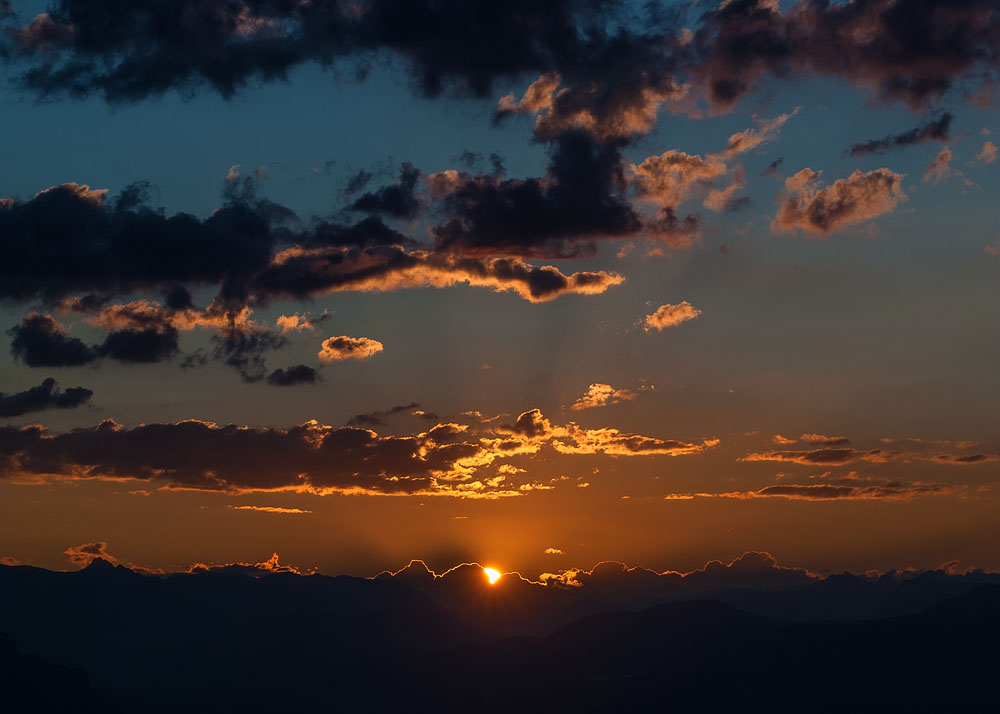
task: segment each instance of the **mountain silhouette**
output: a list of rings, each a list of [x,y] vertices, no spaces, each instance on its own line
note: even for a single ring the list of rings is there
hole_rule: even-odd
[[[663,596],[665,583],[646,572],[630,582],[626,569],[615,571],[613,586],[599,578],[578,587],[544,586],[507,573],[491,587],[478,566],[467,564],[438,577],[420,564],[372,579],[219,569],[164,575],[145,574],[97,558],[80,572],[56,572],[25,566],[0,566],[0,627],[18,646],[0,637],[6,671],[21,688],[4,687],[8,700],[36,691],[51,697],[33,711],[210,712],[319,711],[545,711],[567,707],[580,712],[655,711],[753,712],[854,711],[957,711],[997,704],[993,683],[1000,660],[1000,588],[988,574],[950,575],[946,573],[870,578],[845,574],[779,588],[751,588],[738,578],[733,588],[668,579],[671,597],[651,606],[634,607],[637,601]],[[921,610],[884,616],[873,613],[917,607]],[[778,611],[785,607],[789,617],[753,611]],[[710,591],[714,597],[683,597]]]

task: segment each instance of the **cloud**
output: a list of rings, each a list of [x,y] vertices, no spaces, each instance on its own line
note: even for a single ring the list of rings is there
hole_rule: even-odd
[[[819,181],[822,172],[806,168],[785,180],[785,192],[780,195],[779,212],[771,224],[772,231],[793,231],[797,229],[823,236],[837,229],[891,212],[900,200],[907,200],[902,188],[903,175],[882,168],[867,172],[855,171],[846,179],[838,179],[832,185],[820,188]]]
[[[846,437],[834,436],[829,436],[813,433],[801,434],[798,438],[790,438],[777,434],[773,436],[772,440],[775,444],[784,445],[789,445],[794,444],[800,441],[827,446],[846,446],[851,443]]]
[[[290,367],[275,369],[267,378],[267,383],[276,386],[294,386],[304,384],[314,384],[322,380],[320,373],[315,368],[302,364],[291,366]]]
[[[351,360],[365,360],[373,357],[384,350],[381,342],[364,337],[334,336],[323,341],[318,356],[321,362],[330,363]]]
[[[701,310],[694,307],[686,300],[678,304],[664,304],[657,308],[653,313],[646,315],[643,321],[645,331],[650,332],[654,329],[659,332],[666,328],[679,325],[686,321],[694,319],[701,315]]]
[[[0,427],[0,478],[23,480],[132,480],[161,483],[167,488],[234,493],[289,491],[319,494],[409,494],[479,498],[503,498],[554,487],[554,483],[526,479],[526,469],[499,467],[493,477],[482,472],[489,466],[517,455],[530,457],[545,448],[559,455],[674,456],[700,454],[718,445],[718,439],[688,442],[624,432],[612,427],[585,429],[573,423],[557,426],[535,409],[522,413],[513,425],[504,425],[492,419],[473,424],[439,423],[427,430],[403,436],[382,436],[370,429],[351,426],[334,427],[311,421],[286,429],[217,424],[195,420],[124,427],[112,420],[55,434],[38,425]],[[430,419],[421,409],[410,413]]]
[[[330,313],[325,310],[319,317],[314,318],[309,315],[302,315],[296,314],[279,316],[276,321],[276,327],[281,333],[299,332],[307,330],[317,330],[321,324],[330,319]]]
[[[992,163],[998,158],[998,148],[992,141],[986,141],[976,155],[975,160],[980,163],[987,164]]]
[[[257,563],[238,562],[221,564],[214,564],[196,563],[186,571],[192,574],[213,573],[231,573],[254,577],[260,577],[280,573],[287,573],[297,575],[308,575],[313,571],[304,571],[295,566],[280,562],[278,553],[273,553],[268,560]]]
[[[95,559],[102,559],[113,565],[122,565],[126,567],[141,569],[134,565],[121,560],[107,552],[107,543],[102,541],[68,547],[63,553],[68,556],[69,563],[83,568],[89,566]]]
[[[133,102],[174,90],[188,96],[206,87],[228,98],[255,82],[284,81],[294,69],[309,62],[363,76],[372,59],[391,62],[424,95],[493,96],[497,86],[537,77],[520,100],[509,94],[498,104],[498,117],[516,113],[536,115],[536,135],[543,139],[566,128],[585,129],[600,137],[623,137],[651,130],[662,105],[701,116],[703,102],[713,114],[727,111],[768,77],[833,76],[870,91],[874,98],[923,109],[961,83],[968,95],[992,88],[1000,63],[995,40],[998,24],[991,0],[858,0],[848,3],[760,0],[731,0],[701,14],[691,28],[683,27],[684,8],[645,11],[610,0],[466,4],[461,0],[390,0],[361,3],[262,3],[245,0],[181,0],[169,14],[150,0],[96,7],[86,0],[63,0],[27,24],[9,28],[3,49],[21,87],[41,97],[85,97],[97,94],[112,103]]]
[[[534,453],[542,444],[550,444],[559,454],[602,454],[610,456],[637,456],[664,455],[675,456],[701,453],[715,447],[720,443],[718,439],[705,439],[700,443],[661,439],[643,435],[625,433],[611,427],[592,429],[582,428],[572,422],[563,426],[555,425],[536,408],[520,414],[513,425],[497,427],[497,432],[509,434],[517,440],[510,445],[520,451]]]
[[[661,71],[657,59],[651,55],[645,55],[646,66],[638,62],[617,68],[593,62],[587,74],[564,86],[560,73],[543,74],[527,88],[519,101],[510,93],[499,100],[496,111],[498,121],[511,114],[523,114],[537,116],[534,131],[536,138],[546,141],[569,131],[583,131],[599,139],[607,141],[647,133],[655,127],[659,108],[662,104],[679,100],[685,96],[688,88],[677,82],[670,73]],[[646,49],[637,43],[631,49],[644,54]],[[620,52],[612,61],[626,59],[627,52]]]
[[[950,164],[952,157],[952,153],[948,147],[944,147],[926,169],[923,178],[923,182],[937,184],[946,179],[952,175],[952,170]]]
[[[934,495],[938,496],[959,494],[964,491],[964,487],[918,482],[904,482],[882,478],[861,476],[853,471],[845,475],[833,475],[829,472],[809,477],[806,483],[784,483],[766,486],[759,490],[687,494],[688,497],[746,500],[765,498],[781,498],[791,500],[824,501],[839,500],[907,500],[921,496]]]
[[[927,461],[948,464],[966,465],[995,462],[1000,460],[1000,455],[983,453],[971,454],[954,454],[942,453],[934,454],[923,452],[899,452],[882,449],[860,450],[850,447],[835,448],[827,447],[808,450],[781,450],[753,452],[738,460],[748,462],[766,461],[771,462],[785,462],[810,465],[843,465],[861,461],[877,463]]]
[[[791,77],[814,74],[839,77],[857,86],[867,88],[879,99],[901,101],[914,109],[921,109],[947,92],[960,79],[989,84],[1000,63],[994,40],[1000,22],[990,0],[972,0],[958,5],[944,0],[858,0],[848,3],[817,3],[804,0],[780,4],[771,0],[735,0],[721,3],[705,14],[683,53],[684,68],[705,91],[716,110],[728,109],[756,87],[766,76]]]
[[[573,258],[594,254],[597,240],[618,239],[635,234],[642,226],[625,195],[626,184],[618,145],[600,144],[583,132],[567,132],[555,138],[547,174],[544,178],[505,179],[495,175],[470,175],[454,171],[432,174],[429,178],[432,191],[438,198],[444,222],[431,227],[437,250],[469,256],[496,255],[543,258]]]
[[[848,151],[851,157],[858,158],[874,154],[880,155],[889,150],[905,148],[909,146],[929,141],[947,141],[949,137],[949,130],[954,117],[950,112],[944,112],[940,116],[903,133],[887,135],[884,138],[854,143]]]
[[[543,552],[544,554],[553,555],[562,555],[563,551],[560,549],[552,547],[547,547]]]
[[[439,251],[390,228],[373,216],[351,225],[318,220],[303,226],[289,210],[255,196],[254,177],[226,188],[225,203],[204,221],[183,213],[170,216],[147,205],[148,185],[130,185],[113,199],[84,185],[66,184],[41,192],[27,201],[11,200],[0,203],[0,299],[15,303],[39,302],[91,313],[119,296],[152,291],[164,294],[171,315],[132,315],[119,327],[145,333],[120,336],[107,345],[108,356],[166,359],[174,352],[171,330],[188,329],[195,316],[190,291],[212,285],[219,292],[199,319],[217,325],[238,318],[245,309],[279,298],[307,300],[328,292],[390,290],[467,284],[516,293],[531,301],[546,301],[565,294],[597,294],[624,280],[618,275],[604,271],[564,274],[551,266],[532,266],[518,258],[492,256],[484,244],[478,256],[458,255],[451,250]],[[90,360],[94,351],[81,344],[56,344],[50,334],[47,347],[78,365]],[[558,189],[552,194],[553,205],[577,211]],[[575,240],[575,227],[558,228],[567,246]],[[572,220],[584,225],[593,214],[586,210]],[[620,204],[626,218],[630,209]],[[527,213],[520,220],[530,223]]]
[[[789,119],[797,115],[802,107],[797,107],[791,112],[779,115],[771,119],[763,118],[756,118],[757,129],[747,129],[730,136],[724,153],[729,156],[733,156],[751,151],[764,144],[775,140],[779,131]]]
[[[93,394],[92,390],[81,387],[72,387],[62,391],[57,387],[56,379],[47,378],[39,385],[21,392],[8,394],[0,393],[0,417],[6,418],[19,416],[31,412],[41,411],[52,408],[69,409],[77,407],[87,403]]]
[[[370,427],[386,425],[386,418],[405,413],[433,420],[437,419],[436,415],[426,413],[419,409],[420,405],[417,401],[402,405],[396,405],[386,410],[359,414],[353,416],[347,423],[350,426],[363,426]]]
[[[64,328],[49,315],[31,313],[22,320],[21,324],[9,329],[8,334],[12,336],[11,351],[14,357],[31,367],[68,367],[84,365],[93,362],[97,357],[97,351],[78,338],[69,337]]]
[[[408,219],[416,217],[422,205],[414,192],[420,177],[420,171],[411,164],[407,162],[401,165],[399,181],[395,184],[383,187],[374,192],[365,193],[354,201],[350,206],[350,210],[382,215],[393,218]]]
[[[311,510],[292,508],[268,506],[242,505],[228,507],[233,510],[262,512],[265,513],[287,515],[299,515],[312,514]]]
[[[650,156],[638,165],[629,165],[632,176],[631,181],[637,192],[638,198],[666,207],[675,207],[687,200],[698,190],[707,191],[713,180],[722,176],[728,171],[728,167],[721,157],[710,155],[706,158],[675,150],[669,150],[658,156]]]
[[[634,391],[626,389],[615,389],[611,385],[600,383],[590,384],[586,393],[579,398],[570,406],[570,410],[580,410],[608,405],[634,399],[637,395]]]
[[[7,477],[37,476],[57,478],[158,480],[173,488],[234,492],[289,490],[324,493],[331,491],[375,493],[435,492],[438,480],[461,479],[472,465],[493,460],[478,443],[456,439],[440,444],[433,431],[408,437],[380,437],[373,431],[348,427],[335,428],[310,422],[289,429],[253,428],[189,420],[175,423],[148,424],[127,428],[108,420],[97,426],[54,435],[39,427],[0,427],[0,475]]]

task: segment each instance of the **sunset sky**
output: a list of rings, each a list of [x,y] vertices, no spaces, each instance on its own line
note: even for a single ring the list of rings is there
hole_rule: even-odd
[[[684,571],[755,550],[815,572],[940,566],[1000,568],[1000,409],[1000,154],[1000,11],[989,0],[909,0],[688,2],[390,0],[0,1],[0,327],[9,347],[0,353],[0,557],[65,570],[72,547],[101,541],[121,562],[170,571],[201,563],[281,561],[331,574],[373,575],[420,557],[439,571],[468,560],[533,575],[609,560]]]

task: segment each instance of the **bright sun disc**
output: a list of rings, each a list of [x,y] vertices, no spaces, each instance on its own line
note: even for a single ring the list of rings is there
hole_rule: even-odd
[[[498,571],[492,568],[485,567],[483,570],[491,585],[495,583],[501,576],[502,574]]]

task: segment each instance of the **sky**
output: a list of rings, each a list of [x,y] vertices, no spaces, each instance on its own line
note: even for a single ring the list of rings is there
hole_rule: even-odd
[[[434,0],[135,2],[0,2],[0,324],[10,349],[0,351],[0,554],[6,561],[66,569],[78,544],[102,543],[122,561],[170,571],[201,563],[257,562],[270,556],[321,572],[371,575],[420,558],[439,571],[471,560],[534,575],[615,560],[661,570],[691,570],[753,550],[814,572],[962,565],[998,570],[1000,451],[1000,234],[997,224],[1000,12],[987,0],[931,1],[636,3],[598,0],[486,3]]]

